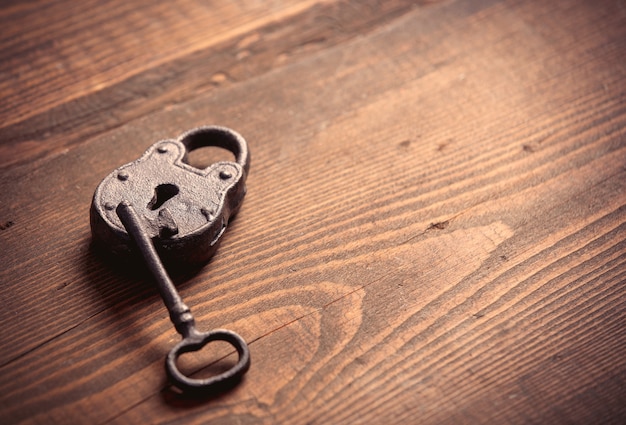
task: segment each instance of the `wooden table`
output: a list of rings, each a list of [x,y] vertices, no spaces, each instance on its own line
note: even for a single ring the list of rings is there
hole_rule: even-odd
[[[4,2],[0,10],[0,324],[0,422],[60,424],[184,423],[389,424],[626,423],[626,3],[617,0],[299,1],[44,1]],[[123,268],[106,261],[91,246],[89,207],[95,187],[112,170],[139,157],[153,143],[206,123],[233,127],[248,140],[252,156],[246,201],[213,260],[199,271],[176,280],[201,329],[228,328],[239,333],[249,342],[253,366],[238,387],[224,394],[203,398],[183,396],[168,384],[163,366],[164,355],[179,338],[153,285],[141,265]],[[183,369],[198,376],[221,370],[236,356],[219,343],[201,356],[181,359]],[[191,164],[202,168],[225,153],[206,148],[192,153]],[[201,365],[227,356],[206,369]]]

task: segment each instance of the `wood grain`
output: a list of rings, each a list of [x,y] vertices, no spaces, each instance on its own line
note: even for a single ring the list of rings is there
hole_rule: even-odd
[[[5,5],[0,14],[10,28],[1,37],[2,74],[24,72],[25,77],[2,82],[0,188],[0,300],[0,417],[3,423],[428,423],[622,423],[626,418],[626,293],[626,10],[620,2],[515,1],[359,2],[212,2],[211,6],[180,0],[175,7],[138,3],[64,7],[65,2]],[[208,122],[233,127],[247,138],[253,156],[247,197],[215,257],[202,269],[176,278],[181,294],[203,329],[222,327],[238,331],[250,344],[253,365],[243,382],[229,393],[206,399],[183,397],[168,385],[163,368],[164,353],[179,339],[145,271],[108,263],[90,245],[88,210],[95,185],[111,170],[138,157],[151,143]],[[187,370],[206,375],[233,360],[233,354],[219,346],[205,357],[184,359]],[[62,55],[70,72],[51,71]],[[201,365],[225,357],[206,369]]]
[[[411,2],[393,1],[355,16],[355,6],[346,1],[327,4],[302,1],[291,5],[278,2],[275,8],[267,8],[256,2],[235,7],[226,2],[218,9],[204,7],[196,2],[180,2],[181,10],[172,11],[169,1],[157,7],[135,1],[125,7],[134,8],[112,16],[99,8],[118,7],[99,3],[92,6],[99,12],[85,16],[78,29],[59,28],[60,34],[50,33],[61,40],[88,37],[79,44],[99,49],[105,44],[108,48],[95,59],[89,51],[72,54],[56,48],[55,40],[47,44],[36,30],[32,36],[33,43],[44,43],[37,57],[45,58],[47,64],[36,67],[36,72],[45,82],[33,82],[30,74],[8,77],[4,89],[0,84],[0,91],[7,100],[16,104],[3,115],[0,108],[0,121],[8,120],[0,130],[0,167],[21,164],[64,151],[70,145],[78,143],[156,110],[183,103],[198,95],[266,72],[274,66],[290,62],[305,54],[328,47],[372,29],[397,15],[410,9]],[[102,18],[117,21],[110,30],[139,27],[142,31],[112,35],[104,28],[93,34],[82,30],[99,25]],[[24,51],[7,51],[21,64],[31,62],[29,51]],[[60,63],[69,55],[72,59],[72,70],[68,74]],[[61,72],[51,85],[49,73]],[[35,103],[45,109],[40,111],[31,107]],[[10,60],[5,66],[16,72]],[[40,17],[38,9],[33,9],[32,14]]]

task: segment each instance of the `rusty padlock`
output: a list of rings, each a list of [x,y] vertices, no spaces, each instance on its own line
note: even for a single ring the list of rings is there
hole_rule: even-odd
[[[116,212],[116,208],[122,200],[134,205],[144,223],[144,228],[153,241],[160,257],[165,264],[185,265],[206,262],[214,253],[230,218],[238,211],[246,191],[245,181],[249,166],[249,154],[245,140],[238,133],[223,127],[210,126],[193,129],[174,140],[163,140],[152,145],[141,158],[118,168],[106,177],[96,189],[93,199],[90,217],[92,233],[96,242],[106,247],[115,254],[128,255],[132,250],[132,242]],[[236,156],[236,161],[219,161],[202,170],[189,165],[187,160],[189,151],[206,146],[216,146],[230,151]]]

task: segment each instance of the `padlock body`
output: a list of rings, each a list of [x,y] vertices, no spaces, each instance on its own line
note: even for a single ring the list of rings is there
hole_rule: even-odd
[[[115,254],[123,256],[133,256],[134,245],[117,215],[116,208],[122,202],[131,203],[140,216],[145,229],[165,264],[181,265],[202,263],[208,261],[215,251],[230,220],[239,210],[246,192],[245,182],[249,158],[244,140],[237,134],[221,127],[203,127],[187,133],[177,140],[165,140],[152,145],[141,158],[118,168],[106,177],[96,189],[91,206],[90,221],[94,241]],[[187,157],[189,141],[199,146],[225,146],[226,142],[244,144],[236,153],[238,157],[238,162],[225,161],[217,162],[204,169],[198,169],[187,164]]]

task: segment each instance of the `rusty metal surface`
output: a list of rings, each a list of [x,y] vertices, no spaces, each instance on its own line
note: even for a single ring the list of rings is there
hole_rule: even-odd
[[[181,299],[162,262],[179,266],[196,264],[208,261],[215,251],[230,219],[239,209],[246,191],[245,180],[249,167],[249,154],[245,140],[238,133],[226,128],[213,126],[194,129],[184,134],[176,140],[164,140],[152,145],[140,159],[118,168],[106,177],[96,189],[92,203],[90,220],[94,241],[109,248],[115,255],[130,256],[138,253],[152,274],[174,325],[183,338],[166,356],[166,370],[173,384],[185,391],[217,391],[237,383],[250,366],[250,353],[244,340],[232,331],[220,329],[203,332],[197,330],[190,309]],[[196,379],[185,376],[177,367],[177,359],[183,353],[199,350],[212,341],[219,341],[230,343],[238,351],[239,359],[235,365],[224,372],[206,379]],[[190,166],[187,162],[188,152],[202,146],[217,146],[232,151],[237,162],[219,161],[202,170]]]

